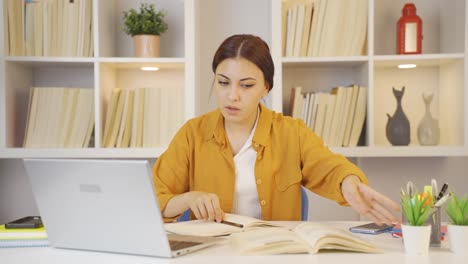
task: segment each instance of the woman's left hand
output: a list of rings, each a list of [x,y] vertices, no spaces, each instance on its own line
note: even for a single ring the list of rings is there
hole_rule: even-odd
[[[389,198],[370,187],[362,183],[358,177],[354,175],[350,175],[343,180],[341,187],[342,192],[345,199],[354,210],[361,214],[365,215],[378,225],[384,223],[389,225],[402,222],[390,211],[400,211],[400,206]]]

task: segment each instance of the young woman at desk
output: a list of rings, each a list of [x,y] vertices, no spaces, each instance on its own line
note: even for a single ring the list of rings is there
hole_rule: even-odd
[[[366,216],[377,223],[390,223],[399,221],[390,211],[399,211],[398,204],[369,187],[367,179],[361,170],[341,155],[332,153],[314,133],[303,122],[269,110],[260,101],[273,87],[274,66],[268,45],[260,38],[252,35],[235,35],[226,39],[216,51],[212,64],[214,75],[213,89],[219,109],[188,121],[176,134],[165,153],[158,159],[153,169],[154,182],[157,195],[165,221],[173,221],[189,208],[197,219],[223,220],[224,211],[266,220],[301,220],[301,186],[343,205],[349,205],[357,212]]]

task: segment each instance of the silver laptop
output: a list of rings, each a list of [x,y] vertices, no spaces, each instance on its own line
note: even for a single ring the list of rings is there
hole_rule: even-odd
[[[79,249],[164,257],[173,257],[181,255],[215,244],[221,239],[213,238],[166,235],[161,214],[152,183],[151,169],[148,161],[140,160],[44,159],[24,159],[24,163],[42,220],[46,229],[51,246],[61,248]]]

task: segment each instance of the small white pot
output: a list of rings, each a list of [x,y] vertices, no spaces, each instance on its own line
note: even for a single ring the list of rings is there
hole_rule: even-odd
[[[447,227],[448,234],[448,238],[450,245],[450,250],[455,253],[458,254],[468,255],[468,247],[467,249],[468,241],[468,226],[467,226],[448,224]]]
[[[429,246],[431,231],[431,225],[417,226],[406,225],[402,225],[402,229],[404,245],[406,253],[412,255],[428,255]]]

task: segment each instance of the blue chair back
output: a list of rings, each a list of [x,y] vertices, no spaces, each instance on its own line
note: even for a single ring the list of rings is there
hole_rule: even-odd
[[[307,195],[304,187],[301,187],[301,220],[303,221],[307,221],[308,217],[308,209],[309,205]],[[190,220],[190,209],[188,209],[178,218],[177,222],[187,221]]]
[[[186,210],[177,220],[177,222],[181,222],[190,220],[190,209]]]
[[[307,221],[308,219],[308,213],[309,205],[308,198],[306,193],[306,189],[303,187],[301,187],[301,220],[303,221]]]

